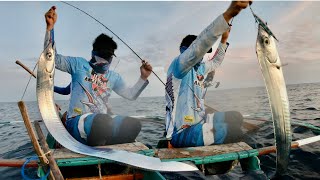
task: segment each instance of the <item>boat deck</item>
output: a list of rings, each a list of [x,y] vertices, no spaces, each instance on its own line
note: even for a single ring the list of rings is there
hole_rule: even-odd
[[[158,149],[148,149],[143,143],[139,142],[133,142],[135,143],[117,144],[119,145],[102,146],[99,148],[109,148],[129,151],[160,158],[163,161],[191,161],[197,164],[204,164],[221,162],[225,161],[236,160],[256,156],[258,153],[247,144],[243,142],[228,144],[198,147],[178,148],[166,149],[168,148]],[[50,150],[51,151],[55,160],[56,159],[58,166],[64,166],[91,165],[101,163],[112,163],[113,161],[85,155],[76,153],[64,148]]]

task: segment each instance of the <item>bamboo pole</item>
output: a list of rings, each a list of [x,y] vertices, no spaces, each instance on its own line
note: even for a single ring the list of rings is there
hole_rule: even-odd
[[[49,164],[51,171],[56,179],[64,179],[64,178],[50,150],[45,138],[41,129],[40,125],[38,121],[35,121],[34,124],[35,129],[39,138],[39,140],[41,144],[44,151],[48,152],[47,157],[49,161]]]
[[[49,163],[49,162],[39,143],[37,139],[34,131],[31,124],[29,116],[27,112],[27,109],[23,101],[19,101],[18,104],[21,114],[29,136],[33,145],[35,151],[39,158],[41,163],[46,171],[47,170],[47,166]],[[51,172],[48,179],[55,179]]]
[[[26,160],[24,159],[0,159],[0,167],[22,167]],[[34,160],[30,161],[26,166],[27,167],[38,167],[38,161]]]
[[[291,148],[296,148],[309,144],[320,141],[320,135],[316,136],[315,136],[299,140],[295,141],[291,143]],[[276,152],[276,146],[271,146],[267,147],[258,149],[259,153],[259,155],[263,155],[272,153]]]
[[[27,67],[18,60],[17,59],[16,64],[17,64],[21,66],[23,68],[35,78],[36,78],[36,75]]]
[[[260,157],[260,155],[264,155],[272,153],[275,153],[276,151],[276,146],[268,146],[270,147],[266,147],[258,149],[259,155]],[[291,148],[298,148],[299,146],[300,145],[296,142],[292,142],[291,144]]]

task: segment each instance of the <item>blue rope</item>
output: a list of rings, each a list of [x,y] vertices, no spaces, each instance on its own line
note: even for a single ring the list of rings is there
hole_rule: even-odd
[[[48,171],[46,175],[41,177],[37,179],[33,179],[28,177],[28,176],[25,175],[25,166],[32,160],[38,160],[38,157],[36,156],[32,156],[34,157],[27,158],[27,159],[24,163],[21,169],[21,175],[24,180],[46,180],[50,172],[50,168],[49,166]]]

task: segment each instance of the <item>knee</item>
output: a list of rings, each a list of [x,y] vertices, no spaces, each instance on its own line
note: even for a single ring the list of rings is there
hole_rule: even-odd
[[[236,111],[226,111],[225,114],[225,118],[226,122],[234,124],[238,124],[242,125],[243,121],[243,116],[240,112]]]
[[[136,123],[137,128],[140,132],[142,127],[141,121],[138,120]]]
[[[135,127],[134,130],[135,128],[137,132],[140,132],[142,128],[142,126],[141,121],[139,119],[135,119],[134,123],[133,121],[133,126]]]

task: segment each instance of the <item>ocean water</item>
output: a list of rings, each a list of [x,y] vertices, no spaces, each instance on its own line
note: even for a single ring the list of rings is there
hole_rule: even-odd
[[[208,91],[205,103],[221,111],[235,110],[241,112],[245,117],[271,120],[271,113],[267,95],[264,87],[223,90],[217,90]],[[159,139],[163,136],[164,128],[164,117],[165,103],[163,97],[150,97],[146,98],[139,98],[135,101],[129,101],[122,99],[111,99],[112,110],[116,114],[148,117],[142,123],[142,130],[137,139],[142,142],[155,147]],[[5,159],[15,158],[16,159],[29,157],[35,155],[29,138],[18,108],[17,103],[3,103],[0,103],[0,158]],[[305,84],[288,85],[287,87],[290,105],[291,119],[298,121],[311,123],[320,127],[320,83],[309,83]],[[285,179],[320,179],[320,141],[291,151],[288,173]],[[270,121],[261,125],[258,131],[246,135],[245,141],[254,148],[259,148],[274,145],[273,125]],[[261,167],[265,174],[271,177],[275,170],[275,153],[270,155],[260,156]],[[20,175],[20,168],[8,168],[0,167],[0,179],[22,179]],[[292,126],[293,140],[307,138],[315,135],[311,130],[296,126]],[[36,102],[26,102],[29,115],[32,120],[41,120]],[[237,179],[241,174],[241,169],[237,167],[226,175],[208,177],[208,179]],[[62,107],[65,111],[68,105],[68,101],[57,101]]]

